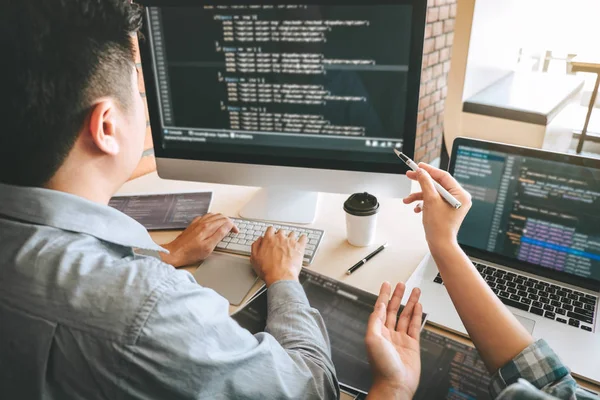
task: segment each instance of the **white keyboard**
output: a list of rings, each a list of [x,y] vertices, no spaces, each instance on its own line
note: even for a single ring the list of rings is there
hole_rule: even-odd
[[[323,230],[303,228],[297,226],[283,225],[266,222],[235,218],[231,218],[240,231],[238,234],[231,233],[220,242],[216,247],[216,251],[250,256],[251,252],[251,246],[259,237],[263,236],[267,228],[272,226],[277,230],[292,231],[296,233],[297,237],[304,234],[308,237],[308,240],[303,261],[303,265],[310,265],[313,261],[324,234]]]

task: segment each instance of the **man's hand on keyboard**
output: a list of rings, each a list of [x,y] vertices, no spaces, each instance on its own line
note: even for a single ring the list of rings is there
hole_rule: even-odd
[[[227,235],[231,232],[237,233],[238,229],[230,219],[220,214],[215,214],[209,213],[201,217],[194,219],[187,229],[172,242],[162,246],[164,248],[169,250],[170,254],[161,254],[162,261],[172,265],[177,268],[193,264],[206,259],[213,251],[219,242]]]
[[[268,287],[277,281],[286,280],[297,280],[302,267],[305,248],[308,241],[307,235],[303,235],[298,239],[294,233],[289,233],[282,230],[276,233],[274,227],[269,227],[265,233],[264,237],[259,238],[252,246],[251,262],[256,272],[265,282]]]

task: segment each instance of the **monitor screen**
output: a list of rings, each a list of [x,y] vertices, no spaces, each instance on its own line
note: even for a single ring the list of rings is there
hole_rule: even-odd
[[[148,1],[145,30],[148,54],[143,56],[145,78],[151,56],[153,90],[148,90],[151,111],[153,133],[158,156],[215,161],[233,161],[337,169],[364,170],[376,172],[398,172],[400,165],[391,150],[395,148],[413,154],[417,116],[424,23],[424,1],[344,2],[340,5],[290,4],[253,4],[225,2],[210,5],[200,1],[193,5],[175,5],[178,1],[169,1],[158,7],[155,1]]]
[[[517,261],[560,272],[576,277],[600,281],[600,162],[592,163],[573,162],[572,159],[585,160],[578,157],[572,157],[570,162],[567,156],[528,149],[524,152],[515,147],[505,146],[506,152],[485,144],[481,147],[467,143],[458,145],[455,150],[452,171],[454,176],[473,197],[473,205],[462,226],[458,236],[460,244]]]

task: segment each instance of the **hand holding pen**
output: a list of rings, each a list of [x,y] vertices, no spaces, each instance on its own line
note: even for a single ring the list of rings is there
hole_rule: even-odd
[[[407,177],[420,183],[422,191],[410,195],[404,199],[404,204],[409,204],[422,201],[424,205],[415,207],[415,213],[423,213],[423,222],[427,240],[431,248],[436,245],[445,246],[457,245],[457,237],[460,226],[471,206],[471,197],[449,173],[433,167],[427,164],[420,163],[417,171],[407,171]],[[463,205],[460,209],[451,208],[445,199],[441,196],[436,188],[435,182],[442,186],[448,193]]]

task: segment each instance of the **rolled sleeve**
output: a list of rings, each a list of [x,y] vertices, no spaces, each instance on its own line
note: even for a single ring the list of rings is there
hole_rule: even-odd
[[[572,398],[571,395],[577,390],[577,386],[568,369],[544,340],[539,340],[523,350],[520,354],[494,374],[490,383],[490,392],[493,398],[506,399],[514,397],[506,395],[511,391],[506,389],[514,385],[522,385],[524,391],[539,390],[559,398]],[[521,380],[527,381],[530,385],[524,385]]]

